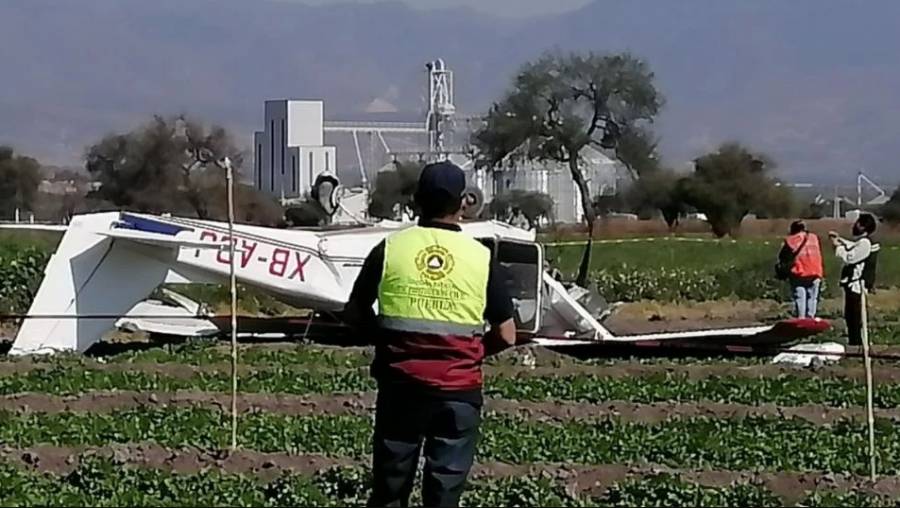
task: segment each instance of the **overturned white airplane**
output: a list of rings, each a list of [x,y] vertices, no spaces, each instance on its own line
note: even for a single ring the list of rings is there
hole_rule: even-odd
[[[264,291],[289,304],[315,311],[316,325],[327,325],[321,333],[340,333],[339,311],[343,308],[366,254],[388,234],[409,224],[383,222],[376,226],[337,229],[295,230],[236,225],[232,239],[225,223],[122,212],[112,212],[75,216],[46,268],[44,279],[9,353],[14,355],[85,351],[124,316],[140,314],[142,302],[162,283],[219,283],[228,281],[231,262],[227,246],[233,241],[236,248],[235,270],[238,282]],[[733,351],[748,347],[777,345],[819,333],[828,327],[827,322],[815,320],[790,320],[766,326],[620,336],[613,335],[602,323],[609,310],[582,288],[567,288],[544,271],[543,249],[535,240],[535,234],[494,221],[464,222],[462,231],[486,243],[509,274],[508,282],[517,308],[516,322],[523,341],[557,348],[592,349],[612,346],[707,345]],[[199,315],[182,317],[194,319],[194,325],[208,323],[204,333],[212,333],[211,325],[220,325],[223,320]],[[170,333],[180,335],[179,326],[174,322],[166,325]],[[311,321],[297,319],[287,325],[303,324],[309,332]],[[182,331],[189,336],[197,327],[186,326]]]

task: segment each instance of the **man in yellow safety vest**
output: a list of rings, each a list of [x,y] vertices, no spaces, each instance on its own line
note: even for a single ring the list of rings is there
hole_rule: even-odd
[[[487,247],[460,232],[465,181],[463,170],[448,162],[426,165],[420,177],[415,199],[421,217],[417,225],[392,234],[369,253],[356,280],[344,316],[360,330],[372,334],[376,352],[371,371],[378,385],[373,443],[373,487],[370,506],[406,506],[411,492],[420,454],[424,444],[423,502],[427,506],[457,506],[474,459],[483,403],[481,365],[484,357],[514,345],[516,338],[513,305]],[[377,299],[378,314],[372,309]]]

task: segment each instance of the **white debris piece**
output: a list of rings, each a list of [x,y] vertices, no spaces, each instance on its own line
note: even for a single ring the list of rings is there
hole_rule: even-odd
[[[146,300],[139,303],[129,311],[127,315],[116,322],[116,327],[123,330],[134,332],[145,332],[154,334],[190,337],[207,337],[216,335],[219,331],[215,325],[203,317],[207,314],[200,304],[182,295],[163,288],[161,300]]]
[[[788,352],[781,353],[774,357],[772,361],[773,364],[781,364],[799,367],[809,367],[829,363],[838,362],[845,351],[845,346],[839,343],[831,342],[824,343],[800,344],[789,348]]]

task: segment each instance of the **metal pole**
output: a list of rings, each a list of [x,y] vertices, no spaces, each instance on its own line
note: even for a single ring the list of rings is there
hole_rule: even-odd
[[[235,451],[237,447],[237,424],[238,420],[237,405],[238,376],[237,372],[238,360],[237,333],[237,298],[235,264],[235,257],[236,243],[234,235],[234,193],[233,170],[230,159],[226,157],[223,162],[226,170],[228,219],[230,263],[229,264],[230,290],[231,346],[231,358],[232,362],[231,369],[232,379],[231,410],[232,414],[231,437],[231,450]]]
[[[840,219],[840,204],[838,194],[838,190],[837,186],[834,186],[833,203],[833,219]]]
[[[869,445],[870,465],[870,478],[873,483],[876,481],[876,457],[874,423],[873,394],[874,390],[873,383],[872,365],[869,353],[869,341],[867,319],[867,290],[863,281],[860,281],[861,285],[861,318],[862,326],[861,335],[863,350],[867,397],[866,404]]]

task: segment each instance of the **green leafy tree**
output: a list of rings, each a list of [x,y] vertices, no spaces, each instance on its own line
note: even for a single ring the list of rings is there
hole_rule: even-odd
[[[229,156],[234,166],[238,181],[244,157],[242,151],[236,147],[231,135],[224,128],[216,126],[208,127],[199,122],[183,117],[166,118],[157,116],[150,122],[130,132],[110,135],[87,149],[86,169],[101,186],[90,193],[87,198],[110,204],[117,208],[150,213],[169,213],[207,219],[224,220],[228,214],[225,205],[226,188],[223,171],[213,162]],[[281,210],[273,200],[245,184],[235,184],[235,204],[239,220],[262,224],[274,224],[281,220]]]
[[[310,199],[295,205],[293,205],[285,209],[285,219],[288,225],[296,227],[309,227],[320,226],[328,220],[328,215],[318,202]]]
[[[888,202],[883,205],[880,212],[884,220],[893,223],[900,223],[900,186],[893,193]]]
[[[490,215],[503,221],[519,210],[527,220],[530,228],[535,228],[542,219],[552,220],[554,202],[550,196],[544,193],[514,189],[496,196],[489,205]]]
[[[756,204],[751,210],[758,218],[763,219],[796,217],[802,210],[790,188],[775,181],[775,184],[766,186],[762,188]]]
[[[392,169],[380,171],[377,175],[370,199],[368,211],[370,216],[387,219],[399,219],[399,213],[405,211],[415,214],[413,198],[424,163],[420,161],[395,161]]]
[[[716,236],[734,235],[739,229],[742,220],[749,212],[778,217],[789,214],[791,210],[791,196],[788,188],[779,186],[768,174],[775,166],[766,156],[755,154],[737,143],[725,143],[716,151],[696,159],[694,173],[680,180],[676,187],[676,194],[686,204],[705,214]]]
[[[804,219],[810,219],[815,220],[828,217],[831,212],[831,208],[827,202],[812,201],[801,207],[799,216]]]
[[[596,196],[593,201],[593,207],[596,214],[601,217],[605,217],[610,214],[615,212],[619,212],[627,209],[626,197],[621,193],[614,194],[606,194]]]
[[[41,166],[35,159],[16,154],[12,148],[0,145],[0,216],[7,218],[12,217],[17,209],[21,211],[33,211],[38,190],[41,180]]]
[[[491,107],[483,126],[473,135],[472,144],[476,147],[480,166],[497,167],[511,156],[541,161],[556,161],[567,165],[582,197],[582,206],[591,241],[597,215],[594,209],[590,188],[583,172],[580,155],[585,147],[594,146],[609,150],[615,148],[617,139],[641,122],[652,120],[661,108],[662,98],[654,86],[654,76],[646,63],[628,54],[602,55],[594,53],[568,54],[553,52],[523,66],[505,96]],[[584,250],[576,282],[583,286],[587,280],[592,244],[590,240]]]
[[[687,213],[688,208],[683,199],[678,193],[678,185],[679,177],[675,172],[667,169],[659,169],[644,175],[629,189],[627,200],[638,215],[644,218],[648,218],[660,213],[670,229],[677,228],[680,217]]]
[[[660,159],[657,148],[658,140],[648,127],[640,125],[629,125],[624,128],[618,140],[616,148],[616,155],[618,159],[631,173],[635,179],[646,177],[660,171]]]

